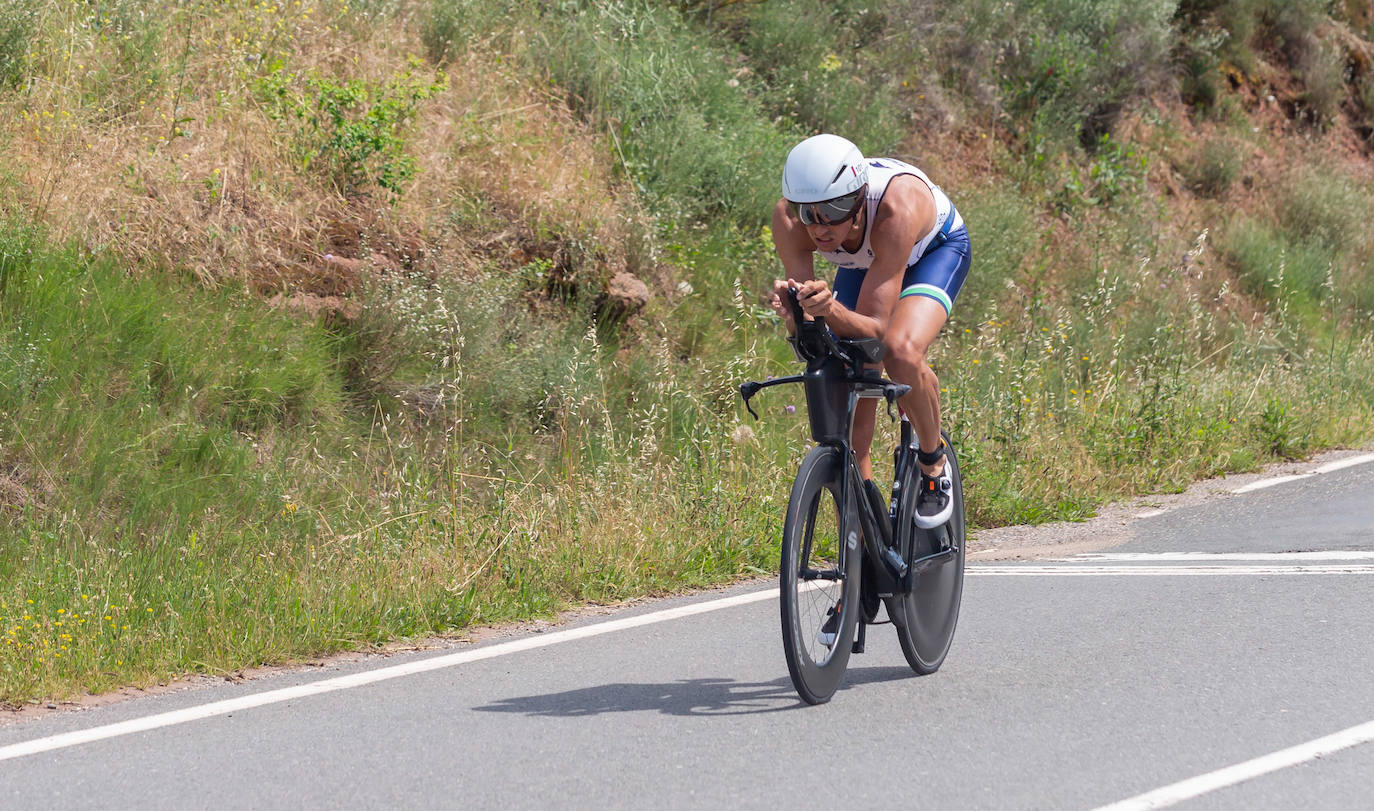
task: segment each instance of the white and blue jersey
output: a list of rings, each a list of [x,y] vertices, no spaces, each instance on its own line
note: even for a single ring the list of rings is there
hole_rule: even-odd
[[[930,189],[936,208],[936,218],[932,229],[916,242],[908,258],[900,297],[917,295],[931,298],[941,303],[948,314],[966,276],[972,259],[967,230],[961,217],[946,194],[916,167],[892,158],[868,159],[869,166],[864,240],[856,251],[818,251],[823,258],[837,266],[834,290],[836,299],[849,309],[855,309],[863,278],[875,258],[870,242],[872,224],[891,180],[900,175],[914,175]]]

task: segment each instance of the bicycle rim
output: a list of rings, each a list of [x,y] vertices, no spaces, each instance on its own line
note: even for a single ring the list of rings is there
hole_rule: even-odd
[[[840,452],[832,447],[815,447],[801,466],[789,502],[783,536],[780,575],[780,610],[784,650],[791,679],[800,697],[810,705],[828,702],[842,678],[850,655],[859,608],[858,599],[860,548],[844,550],[841,535],[843,519],[839,505],[840,483],[844,470]],[[833,629],[835,633],[833,645],[824,645],[819,637],[835,606],[840,608]],[[807,579],[807,572],[833,572],[839,577]],[[857,538],[857,522],[851,522]]]
[[[954,510],[950,521],[945,527],[958,551],[952,559],[917,576],[911,592],[901,597],[895,620],[903,654],[914,671],[923,675],[935,672],[942,664],[952,643],[961,603],[965,558],[965,514],[960,471],[956,454],[946,434],[946,463],[953,486]],[[929,540],[933,535],[918,530],[916,557],[935,551]],[[910,521],[914,508],[914,503],[900,511],[906,521]],[[909,487],[904,490],[914,496],[915,488]]]

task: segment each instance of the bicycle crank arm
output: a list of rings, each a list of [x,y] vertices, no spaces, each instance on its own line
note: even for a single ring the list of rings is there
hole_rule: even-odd
[[[803,569],[799,572],[800,579],[804,581],[824,580],[833,581],[837,581],[841,579],[840,570],[838,568],[825,570]]]
[[[913,562],[907,575],[902,582],[902,592],[909,593],[913,589],[915,578],[919,575],[939,566],[943,565],[954,559],[958,552],[958,548],[953,547],[919,558]]]

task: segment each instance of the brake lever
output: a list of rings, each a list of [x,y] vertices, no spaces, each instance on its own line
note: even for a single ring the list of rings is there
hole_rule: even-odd
[[[892,384],[884,385],[884,395],[887,406],[887,410],[890,420],[896,421],[897,417],[893,412],[893,404],[912,389],[907,384]]]
[[[753,409],[750,402],[751,398],[763,388],[762,384],[753,381],[749,381],[739,385],[739,390],[747,410],[756,421],[760,419],[759,415]]]

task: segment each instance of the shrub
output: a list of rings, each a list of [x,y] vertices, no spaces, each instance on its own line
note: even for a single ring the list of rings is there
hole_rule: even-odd
[[[23,79],[30,42],[37,29],[39,0],[0,0],[0,88],[16,87]]]
[[[740,46],[752,66],[737,72],[747,77],[753,71],[759,80],[750,84],[770,114],[807,133],[826,131],[841,134],[873,154],[887,153],[902,140],[907,123],[899,118],[895,84],[901,73],[870,68],[881,56],[869,48],[877,30],[885,28],[885,15],[861,3],[824,3],[819,0],[794,0],[783,3],[752,4],[742,5]],[[913,68],[909,63],[901,66],[909,72]]]
[[[1224,242],[1224,249],[1234,265],[1247,293],[1280,306],[1293,299],[1308,303],[1320,300],[1336,259],[1335,251],[1318,241],[1303,242],[1294,240],[1283,232],[1251,219],[1243,219],[1229,229]]]
[[[1297,167],[1282,180],[1276,202],[1277,212],[1284,230],[1297,241],[1321,243],[1333,249],[1357,250],[1366,243],[1370,209],[1367,192],[1350,179],[1349,174],[1334,166],[1318,164]]]
[[[436,64],[444,64],[457,53],[472,33],[467,23],[470,19],[470,10],[463,3],[441,0],[432,0],[423,6],[419,15],[418,26],[427,57]]]
[[[1204,141],[1189,153],[1178,168],[1189,188],[1201,196],[1212,198],[1220,198],[1224,196],[1239,173],[1242,161],[1241,153],[1235,144],[1224,136]]]
[[[1302,52],[1301,60],[1295,68],[1296,75],[1303,82],[1303,91],[1300,98],[1305,108],[1306,116],[1310,123],[1323,129],[1335,119],[1346,96],[1346,72],[1345,55],[1340,49],[1328,43],[1317,41]]]
[[[744,81],[710,37],[688,25],[675,11],[639,0],[591,4],[569,3],[557,13],[541,16],[525,56],[566,90],[580,113],[606,129],[627,170],[657,210],[669,218],[701,221],[715,216],[754,226],[765,220],[777,195],[781,164],[792,139],[761,118]]]
[[[1004,50],[1003,71],[1004,94],[1012,111],[1027,119],[1037,130],[1059,140],[1072,133],[1086,150],[1094,150],[1103,135],[1111,133],[1122,111],[1153,88],[1167,75],[1174,37],[1170,22],[1175,7],[1171,0],[1077,2],[1073,0],[1038,0],[1015,7],[1019,19]]]
[[[257,92],[273,118],[291,127],[295,149],[303,168],[322,163],[326,173],[343,193],[352,193],[371,183],[393,194],[400,194],[405,183],[413,176],[416,164],[405,148],[405,133],[420,102],[445,88],[445,78],[441,73],[432,79],[416,76],[417,62],[382,85],[358,79],[340,80],[315,74],[303,75],[292,73],[278,65],[257,82]]]

